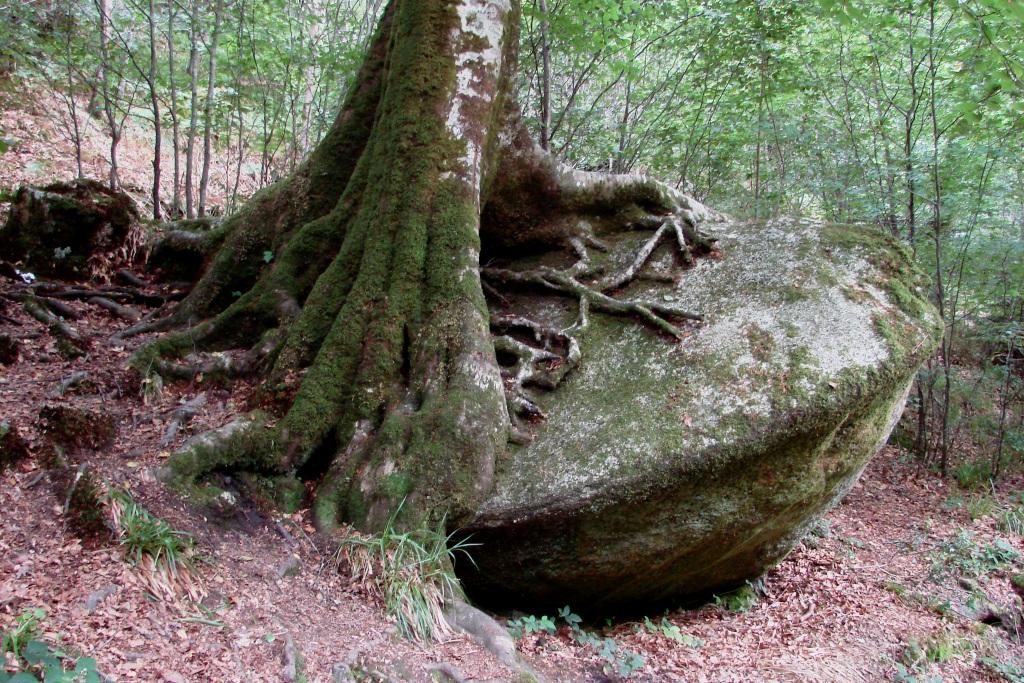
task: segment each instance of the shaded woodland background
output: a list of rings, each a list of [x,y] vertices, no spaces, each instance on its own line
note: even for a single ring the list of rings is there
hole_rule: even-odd
[[[1024,178],[1024,4],[1002,0],[907,0],[805,3],[794,0],[524,0],[520,102],[539,143],[578,168],[654,174],[738,219],[764,219],[784,214],[874,224],[903,239],[916,255],[946,326],[941,351],[923,370],[897,437],[925,465],[954,475],[965,486],[978,486],[1020,467],[1024,453]],[[49,114],[75,153],[79,176],[90,135],[102,134],[107,143],[104,166],[110,186],[122,186],[119,161],[127,134],[149,141],[153,173],[146,187],[125,186],[156,220],[219,215],[232,211],[252,193],[289,173],[328,129],[366,47],[384,0],[0,0],[0,88],[10,93],[45,90],[59,105]],[[16,154],[23,140],[0,129],[0,153]],[[0,186],[4,201],[15,188]]]

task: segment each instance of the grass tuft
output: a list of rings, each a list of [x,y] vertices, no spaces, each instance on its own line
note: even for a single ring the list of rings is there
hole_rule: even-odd
[[[188,534],[173,529],[166,521],[154,516],[125,491],[113,491],[110,496],[110,509],[117,537],[125,552],[126,558],[142,569],[142,575],[154,595],[172,600],[180,593],[184,593],[194,600],[199,600],[203,596],[193,573],[193,541]]]
[[[472,561],[466,548],[476,545],[463,540],[453,543],[453,534],[444,534],[445,522],[443,518],[436,530],[425,528],[399,533],[394,524],[400,505],[379,535],[368,537],[354,535],[344,540],[335,557],[337,567],[346,562],[351,568],[353,580],[360,582],[381,600],[387,613],[394,618],[403,636],[418,641],[441,640],[451,635],[451,629],[444,618],[443,609],[448,601],[463,596],[462,588],[452,569],[456,553],[462,553]]]

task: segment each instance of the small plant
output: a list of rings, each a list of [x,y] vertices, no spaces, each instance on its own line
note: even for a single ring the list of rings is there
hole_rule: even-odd
[[[849,537],[845,537],[841,539],[843,543],[853,548],[860,549],[865,549],[867,546],[865,542],[855,537],[851,536]]]
[[[582,622],[582,618],[578,615],[572,612],[571,608],[567,605],[558,610],[558,616],[564,620],[572,631],[578,631]]]
[[[907,593],[907,587],[895,581],[886,581],[883,587],[901,599],[905,597]]]
[[[644,622],[644,626],[649,632],[657,635],[661,635],[689,647],[698,649],[704,645],[704,641],[702,639],[683,633],[678,626],[669,621],[667,617],[663,617],[659,623],[654,623],[650,618],[645,617]]]
[[[554,619],[548,616],[543,616],[525,615],[517,619],[509,620],[507,626],[510,633],[514,638],[519,639],[528,634],[545,632],[552,635],[557,632],[557,627]]]
[[[119,542],[124,549],[126,558],[143,569],[143,574],[154,594],[171,600],[181,590],[197,601],[202,597],[193,575],[193,541],[188,534],[173,529],[166,521],[154,516],[125,491],[113,491],[110,495],[110,509]]]
[[[1024,506],[1020,505],[1003,511],[998,518],[998,526],[1000,530],[1006,533],[1012,533],[1019,536],[1024,535]]]
[[[981,657],[979,660],[981,664],[1002,678],[1009,683],[1024,683],[1024,663],[1016,660],[1007,662],[1002,662],[990,657]]]
[[[956,495],[951,495],[945,499],[941,505],[943,510],[954,510],[962,508],[964,504],[964,500],[962,496]]]
[[[966,490],[977,490],[989,484],[991,480],[991,471],[988,463],[980,460],[974,461],[968,461],[964,460],[954,469],[954,475],[960,487]]]
[[[141,391],[145,405],[152,405],[159,402],[163,394],[163,390],[164,386],[162,377],[157,372],[147,372],[141,383]]]
[[[977,545],[969,532],[961,529],[956,537],[941,544],[931,557],[932,562],[929,574],[933,580],[937,580],[954,570],[965,576],[978,577],[998,569],[1003,569],[1020,558],[1019,554],[1005,539],[998,539],[992,544],[983,548]]]
[[[38,608],[33,608],[25,611],[15,619],[14,627],[9,631],[4,631],[2,635],[2,645],[0,645],[0,656],[11,652],[17,657],[28,642],[38,638],[40,625],[46,614],[45,610]]]
[[[757,593],[754,587],[748,582],[747,584],[727,593],[714,596],[714,604],[728,611],[741,613],[748,611],[757,604]]]
[[[8,658],[8,664],[13,664],[15,671],[11,672],[0,669],[0,683],[37,683],[42,680],[48,683],[101,683],[94,659],[82,657],[75,660],[63,652],[51,648],[39,640],[41,622],[45,616],[45,610],[37,608],[26,611],[16,619],[14,627],[9,631],[2,632],[2,648],[0,654]],[[65,664],[66,659],[69,666],[73,665],[74,669],[66,669]]]
[[[913,638],[908,642],[903,651],[899,661],[895,663],[895,673],[894,680],[900,683],[941,683],[941,676],[930,676],[926,674],[929,659],[926,647]]]
[[[453,542],[453,534],[444,534],[445,522],[443,518],[437,529],[423,528],[408,532],[399,532],[395,527],[395,521],[402,507],[400,504],[377,537],[353,536],[344,540],[335,557],[335,564],[340,567],[344,560],[351,567],[353,578],[360,581],[379,596],[387,612],[396,619],[400,632],[406,637],[417,641],[440,640],[451,633],[442,611],[446,602],[462,595],[462,589],[451,567],[457,553],[462,553],[472,562],[467,550],[474,545],[464,540]]]
[[[959,650],[956,644],[944,637],[936,637],[928,639],[925,644],[925,655],[928,661],[934,663],[942,663],[947,661],[957,654]]]
[[[972,521],[974,521],[990,515],[996,507],[995,502],[990,496],[985,495],[976,497],[970,500],[967,505],[967,511]]]
[[[614,673],[623,678],[628,678],[645,665],[645,659],[637,653],[629,650],[620,649],[614,638],[606,637],[595,647],[601,659],[605,660],[604,671],[607,675]]]

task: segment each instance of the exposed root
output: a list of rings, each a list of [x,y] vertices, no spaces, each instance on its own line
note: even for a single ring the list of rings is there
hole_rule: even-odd
[[[582,355],[577,340],[564,332],[541,325],[529,319],[517,316],[493,316],[491,322],[491,330],[497,335],[494,340],[495,350],[502,368],[509,414],[517,431],[521,420],[545,419],[543,411],[525,393],[526,386],[533,386],[547,390],[554,390],[569,372],[578,366]],[[522,340],[525,335],[535,346]]]
[[[123,341],[131,337],[152,332],[164,332],[174,328],[174,320],[170,317],[165,317],[154,319],[154,314],[152,313],[136,324],[111,336],[110,341],[113,343],[123,343]]]
[[[685,197],[671,197],[678,210],[667,216],[645,213],[633,218],[625,229],[654,229],[654,234],[641,246],[627,267],[607,275],[602,265],[594,263],[590,250],[608,251],[608,247],[593,236],[591,226],[585,220],[578,223],[577,232],[566,240],[577,259],[569,268],[560,269],[544,266],[522,271],[498,268],[481,269],[485,289],[494,300],[507,303],[498,286],[534,287],[578,299],[577,321],[566,330],[557,330],[522,317],[493,315],[491,324],[495,350],[501,365],[511,426],[510,442],[529,443],[530,437],[522,428],[523,421],[546,419],[544,412],[524,389],[529,386],[553,391],[581,360],[580,346],[573,334],[589,327],[591,309],[611,314],[632,316],[662,332],[681,340],[685,333],[675,324],[677,320],[703,321],[700,314],[654,302],[615,298],[611,294],[640,279],[671,283],[675,278],[669,273],[646,273],[645,268],[659,247],[669,241],[673,242],[684,265],[692,265],[695,255],[711,252],[715,239],[699,232],[693,225],[699,218],[690,208]],[[602,187],[622,182],[601,176]],[[652,182],[640,178],[640,186]]]
[[[173,361],[158,357],[152,360],[151,369],[163,377],[190,381],[201,375],[206,377],[237,378],[251,374],[258,366],[260,362],[274,351],[279,346],[280,340],[275,338],[269,338],[251,349],[208,353],[198,352],[190,354],[180,361]]]
[[[590,286],[583,284],[566,271],[545,267],[526,271],[515,271],[506,269],[490,268],[482,269],[482,276],[494,282],[510,285],[539,287],[560,294],[577,298],[581,303],[581,315],[576,327],[580,329],[586,326],[587,316],[583,306],[611,314],[633,316],[661,331],[681,340],[686,336],[671,320],[676,319],[702,321],[704,316],[678,308],[658,303],[616,299]]]
[[[139,312],[130,307],[119,304],[105,297],[97,297],[88,298],[89,303],[100,307],[108,311],[113,315],[118,318],[132,322],[138,322],[142,316]]]
[[[54,314],[38,299],[30,296],[25,299],[23,305],[26,312],[42,324],[46,325],[52,334],[63,337],[77,344],[85,343],[86,339],[80,332]]]

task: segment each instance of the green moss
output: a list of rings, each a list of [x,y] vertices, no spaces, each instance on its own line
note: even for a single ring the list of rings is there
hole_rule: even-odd
[[[242,493],[247,497],[265,508],[277,510],[286,514],[293,514],[303,508],[306,499],[307,493],[304,483],[292,476],[267,476],[252,472],[239,472],[235,476],[242,486]]]
[[[750,346],[751,354],[758,362],[766,363],[771,361],[776,347],[775,341],[771,334],[756,324],[749,324],[746,329],[746,335]]]
[[[885,283],[885,288],[892,302],[903,312],[915,320],[927,319],[929,311],[929,305],[918,296],[909,290],[904,280],[894,276],[889,278]]]
[[[270,474],[281,474],[281,464],[268,431],[262,425],[269,417],[257,411],[250,414],[247,419],[247,426],[242,426],[225,438],[210,438],[172,455],[167,464],[172,482],[187,486],[195,482],[208,473],[224,470],[242,470]]]

